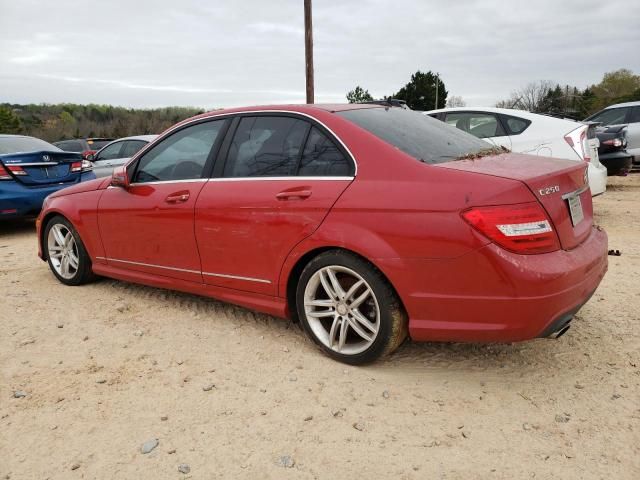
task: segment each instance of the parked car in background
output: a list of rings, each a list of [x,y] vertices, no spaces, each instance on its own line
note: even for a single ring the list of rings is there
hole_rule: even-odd
[[[612,105],[597,113],[589,117],[584,121],[598,122],[603,126],[607,127],[620,126],[626,126],[626,137],[627,145],[626,150],[633,158],[633,163],[640,164],[640,100],[634,102],[630,102]]]
[[[46,196],[66,187],[95,178],[89,161],[83,160],[81,154],[66,152],[42,140],[33,137],[17,135],[0,135],[0,220],[8,218],[27,216],[38,213]]]
[[[592,196],[606,192],[607,176],[606,168],[598,161],[598,143],[596,139],[594,127],[570,120],[511,109],[458,107],[429,111],[424,113],[496,145],[502,146],[514,152],[588,162],[588,175]]]
[[[64,151],[81,153],[85,160],[88,156],[95,153],[114,139],[108,138],[86,138],[84,139],[74,139],[58,141],[52,144]]]
[[[49,196],[37,222],[40,257],[48,262],[54,276],[65,285],[79,285],[98,275],[214,297],[277,316],[299,320],[309,336],[329,356],[352,365],[369,362],[396,349],[408,334],[416,341],[514,341],[563,335],[574,315],[593,293],[607,270],[607,236],[601,228],[595,228],[585,163],[501,152],[473,136],[409,109],[372,105],[295,105],[221,110],[194,117],[172,127],[112,175]]]
[[[598,151],[600,162],[607,168],[608,176],[617,175],[625,176],[632,170],[633,162],[633,157],[627,150],[627,125],[619,125],[610,127],[596,126],[596,134],[599,141],[599,146]]]
[[[88,160],[92,162],[96,177],[110,176],[115,167],[123,165],[133,156],[150,142],[157,138],[157,135],[141,135],[122,138],[109,143],[96,153],[88,156]]]

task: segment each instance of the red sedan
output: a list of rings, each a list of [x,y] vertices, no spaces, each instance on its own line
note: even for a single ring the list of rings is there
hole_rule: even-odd
[[[216,111],[189,119],[169,129],[110,177],[83,183],[48,196],[38,220],[39,254],[60,281],[69,285],[82,285],[97,275],[209,296],[280,317],[298,319],[311,338],[331,357],[352,364],[369,362],[396,349],[408,334],[415,341],[516,341],[564,334],[574,314],[593,293],[607,270],[607,236],[592,222],[592,202],[586,177],[587,164],[488,150],[485,142],[417,112],[377,105],[297,105]]]

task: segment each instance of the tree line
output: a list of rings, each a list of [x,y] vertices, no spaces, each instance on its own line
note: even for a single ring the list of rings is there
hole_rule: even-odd
[[[160,133],[170,126],[182,120],[203,112],[205,110],[189,107],[171,107],[152,109],[137,109],[91,104],[87,105],[69,104],[32,104],[24,105],[4,103],[0,105],[0,133],[21,134],[33,136],[51,142],[71,138],[83,138],[94,137],[117,138],[134,135],[153,134]]]
[[[582,89],[571,85],[564,85],[546,80],[532,82],[512,92],[509,98],[495,103],[496,107],[525,110],[536,113],[550,113],[573,118],[580,120],[612,104],[640,100],[640,76],[627,69],[622,69],[605,73],[600,82]],[[417,71],[406,85],[393,94],[382,98],[383,100],[393,98],[404,100],[412,110],[429,110],[447,107],[459,107],[466,106],[464,99],[455,95],[448,97],[448,92],[441,76],[430,71],[425,73]],[[348,103],[358,103],[375,100],[368,90],[358,85],[346,95]]]

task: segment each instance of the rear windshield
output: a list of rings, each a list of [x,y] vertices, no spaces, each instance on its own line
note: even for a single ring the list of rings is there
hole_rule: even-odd
[[[111,142],[113,140],[107,139],[105,140],[88,140],[87,142],[91,150],[95,150],[95,151],[99,150]]]
[[[0,137],[0,154],[6,154],[39,151],[61,151],[59,148],[44,141],[33,137]]]
[[[423,162],[431,164],[442,163],[479,154],[491,149],[491,145],[475,137],[445,123],[418,112],[399,108],[368,108],[338,112],[338,114],[406,153]]]

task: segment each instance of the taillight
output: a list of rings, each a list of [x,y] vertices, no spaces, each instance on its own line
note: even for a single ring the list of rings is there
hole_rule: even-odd
[[[587,132],[589,127],[587,125],[583,125],[578,128],[570,132],[564,137],[565,141],[569,144],[582,161],[589,162],[591,161],[590,145],[589,147]]]
[[[91,162],[87,160],[81,160],[83,161],[72,162],[70,171],[73,172],[85,172],[93,170],[93,166]]]
[[[11,180],[12,178],[11,176],[6,169],[1,163],[0,166],[0,180]]]
[[[558,250],[560,246],[557,235],[549,218],[540,204],[536,202],[500,206],[474,207],[461,213],[462,217],[474,228],[504,249],[521,254],[529,254],[546,253]]]
[[[604,140],[602,143],[605,145],[612,146],[618,148],[623,146],[623,141],[619,138],[616,138],[612,139]]]
[[[7,165],[6,167],[9,171],[15,175],[23,176],[27,175],[27,173],[21,166],[15,165]]]

